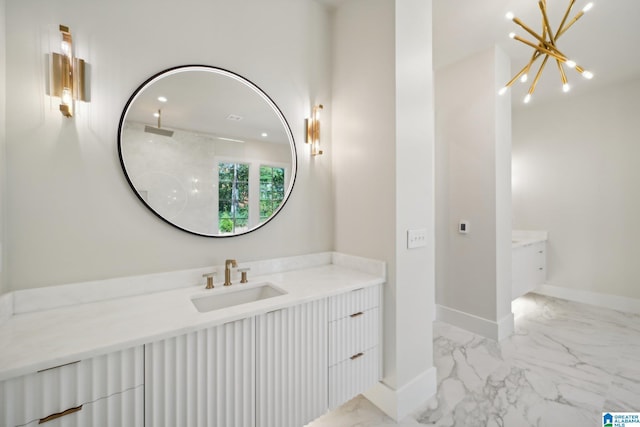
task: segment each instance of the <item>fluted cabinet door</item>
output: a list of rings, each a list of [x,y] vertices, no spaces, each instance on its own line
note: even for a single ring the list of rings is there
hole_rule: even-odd
[[[202,330],[147,345],[145,351],[145,415],[146,427],[251,427],[255,425],[255,318],[249,318]]]
[[[327,333],[326,300],[320,300],[260,315],[256,320],[257,326],[257,421],[257,427],[300,427],[326,412],[328,406]]]

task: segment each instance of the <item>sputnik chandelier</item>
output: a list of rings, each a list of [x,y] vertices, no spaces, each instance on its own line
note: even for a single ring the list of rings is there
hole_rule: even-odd
[[[574,69],[587,79],[591,79],[594,75],[583,68],[557,48],[557,40],[570,28],[588,11],[592,8],[593,3],[589,3],[571,20],[567,21],[576,0],[570,0],[568,7],[557,30],[553,32],[551,28],[547,12],[546,0],[539,0],[538,4],[542,15],[542,34],[537,33],[510,12],[506,14],[506,18],[511,20],[536,39],[537,44],[521,37],[512,32],[508,36],[534,49],[530,61],[498,92],[502,96],[519,78],[524,84],[528,79],[528,74],[532,66],[540,57],[544,57],[524,100],[525,104],[529,102],[535,90],[541,75],[549,59],[555,60],[560,74],[563,91],[567,93],[570,89],[564,66]]]

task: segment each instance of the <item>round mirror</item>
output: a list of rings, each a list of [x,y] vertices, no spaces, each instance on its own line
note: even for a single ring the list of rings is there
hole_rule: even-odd
[[[125,106],[119,124],[118,147],[121,164],[127,179],[136,195],[151,211],[168,223],[190,233],[212,237],[226,237],[247,233],[267,223],[280,211],[290,194],[295,180],[297,160],[294,139],[287,121],[275,103],[255,84],[230,71],[210,66],[182,66],[163,71],[150,78],[135,91]]]

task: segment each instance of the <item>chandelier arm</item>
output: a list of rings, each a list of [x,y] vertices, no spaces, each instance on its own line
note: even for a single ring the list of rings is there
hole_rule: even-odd
[[[546,55],[534,79],[528,93],[529,95],[533,95],[534,92],[541,75],[544,68],[549,58],[549,55]]]
[[[549,47],[549,43],[541,36],[531,29],[518,18],[514,17],[512,21],[521,27],[539,41],[547,47]]]
[[[514,82],[524,74],[528,72],[532,65],[537,59],[541,54],[539,53],[541,52],[536,51],[532,56],[528,64],[523,67],[505,86],[505,87],[509,87],[513,85]]]
[[[563,85],[569,84],[567,79],[566,74],[563,67],[562,62],[556,59],[556,63],[557,63]]]
[[[553,57],[558,57],[565,58],[565,63],[568,59],[568,57],[555,46],[543,46],[546,48],[557,55]]]
[[[559,54],[544,47],[539,45],[535,45],[535,44],[516,35],[514,35],[513,38],[535,49],[541,53],[551,56],[563,62],[567,62],[567,58]]]
[[[541,55],[541,53],[540,52],[536,50],[532,55],[532,56],[527,66],[526,67],[526,72],[528,73],[530,69],[533,64]]]
[[[575,3],[575,0],[570,0],[570,2],[556,33],[556,40],[559,38],[562,33],[561,31]]]
[[[546,3],[545,3],[541,0],[538,3],[539,6],[543,17],[544,26],[548,32],[550,43],[555,46],[555,38],[550,26],[548,18],[546,11]]]
[[[568,29],[584,15],[584,11],[580,11],[568,24],[561,29],[557,36],[558,37],[565,33]]]

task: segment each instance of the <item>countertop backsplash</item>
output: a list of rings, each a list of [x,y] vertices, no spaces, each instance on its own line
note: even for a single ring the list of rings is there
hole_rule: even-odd
[[[220,286],[224,280],[224,264],[209,267],[133,276],[83,282],[15,291],[0,296],[0,325],[13,315],[47,310],[56,308],[165,291],[183,287],[190,287],[206,283],[203,274],[215,272],[214,283]],[[243,262],[241,258],[236,258],[239,268],[250,268],[249,277],[254,277],[333,264],[386,278],[385,262],[334,252],[322,252],[312,254],[247,262]],[[240,275],[235,267],[232,271],[232,282],[240,281]]]

